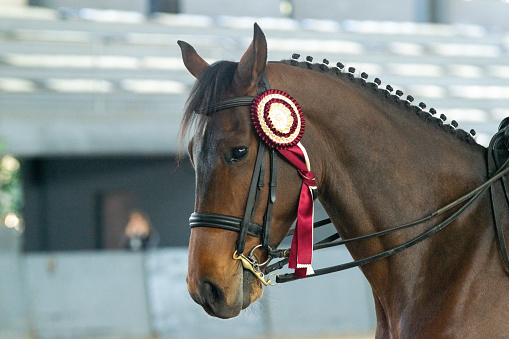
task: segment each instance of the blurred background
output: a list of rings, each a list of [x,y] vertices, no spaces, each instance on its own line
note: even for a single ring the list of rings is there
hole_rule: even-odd
[[[358,269],[266,289],[263,298],[237,318],[225,321],[211,318],[189,298],[186,287],[188,220],[194,205],[194,174],[187,158],[177,162],[178,148],[177,135],[186,97],[194,81],[183,66],[176,40],[188,41],[209,62],[225,59],[238,61],[252,39],[253,23],[258,22],[268,38],[269,60],[289,59],[293,53],[345,64],[389,84],[442,113],[466,130],[475,129],[477,141],[485,146],[501,120],[509,114],[509,0],[487,0],[313,0],[204,1],[195,0],[0,0],[0,338],[217,338],[374,337],[375,318],[369,286]],[[318,255],[316,266],[335,265],[350,258],[345,249],[332,249]],[[324,215],[319,205],[317,219]]]

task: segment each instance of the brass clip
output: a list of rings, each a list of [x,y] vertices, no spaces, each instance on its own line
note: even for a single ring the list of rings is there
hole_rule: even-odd
[[[242,254],[241,255],[237,255],[237,251],[235,251],[233,255],[233,259],[242,261],[241,262],[243,267],[253,273],[260,281],[260,282],[266,286],[271,285],[269,286],[273,286],[277,285],[277,281],[271,281],[271,277],[273,276],[277,276],[277,274],[276,273],[272,273],[268,275],[267,281],[266,282],[264,273],[259,270],[258,265],[250,260]]]

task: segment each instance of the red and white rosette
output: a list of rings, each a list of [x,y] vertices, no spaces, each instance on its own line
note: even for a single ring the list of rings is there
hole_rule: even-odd
[[[314,174],[311,170],[308,156],[304,147],[300,142],[305,130],[305,122],[301,107],[291,96],[280,90],[271,89],[259,94],[253,102],[251,109],[251,116],[256,132],[269,147],[274,148],[297,169],[303,180],[299,200],[297,222],[292,242],[289,260],[289,268],[294,269],[297,276],[303,278],[314,273],[311,266],[313,247],[313,205],[312,189],[317,188]]]
[[[251,117],[256,130],[260,137],[271,147],[277,149],[287,149],[296,145],[301,139],[303,135],[305,127],[304,116],[299,104],[288,94],[279,90],[272,89],[261,93],[254,99],[251,109]]]

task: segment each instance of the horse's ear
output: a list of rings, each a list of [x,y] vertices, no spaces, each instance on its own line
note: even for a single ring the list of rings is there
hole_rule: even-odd
[[[267,59],[267,44],[265,36],[260,27],[255,22],[254,27],[254,36],[250,45],[240,61],[236,70],[233,82],[234,89],[244,92],[249,91],[256,87],[261,76],[265,70]]]
[[[183,61],[188,71],[197,79],[200,75],[205,69],[209,67],[209,64],[197,54],[196,50],[189,44],[183,41],[179,40],[177,42],[181,49]]]

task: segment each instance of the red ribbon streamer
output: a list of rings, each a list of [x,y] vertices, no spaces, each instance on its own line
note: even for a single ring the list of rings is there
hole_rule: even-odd
[[[287,149],[282,149],[278,150],[282,156],[286,158],[291,164],[297,168],[302,178],[303,182],[301,189],[299,200],[297,221],[294,235],[292,241],[289,262],[289,268],[295,269],[295,275],[301,278],[305,278],[311,265],[313,250],[313,200],[311,188],[316,188],[316,183],[314,174],[308,167],[309,160],[307,158],[306,151],[299,142],[297,145]]]

